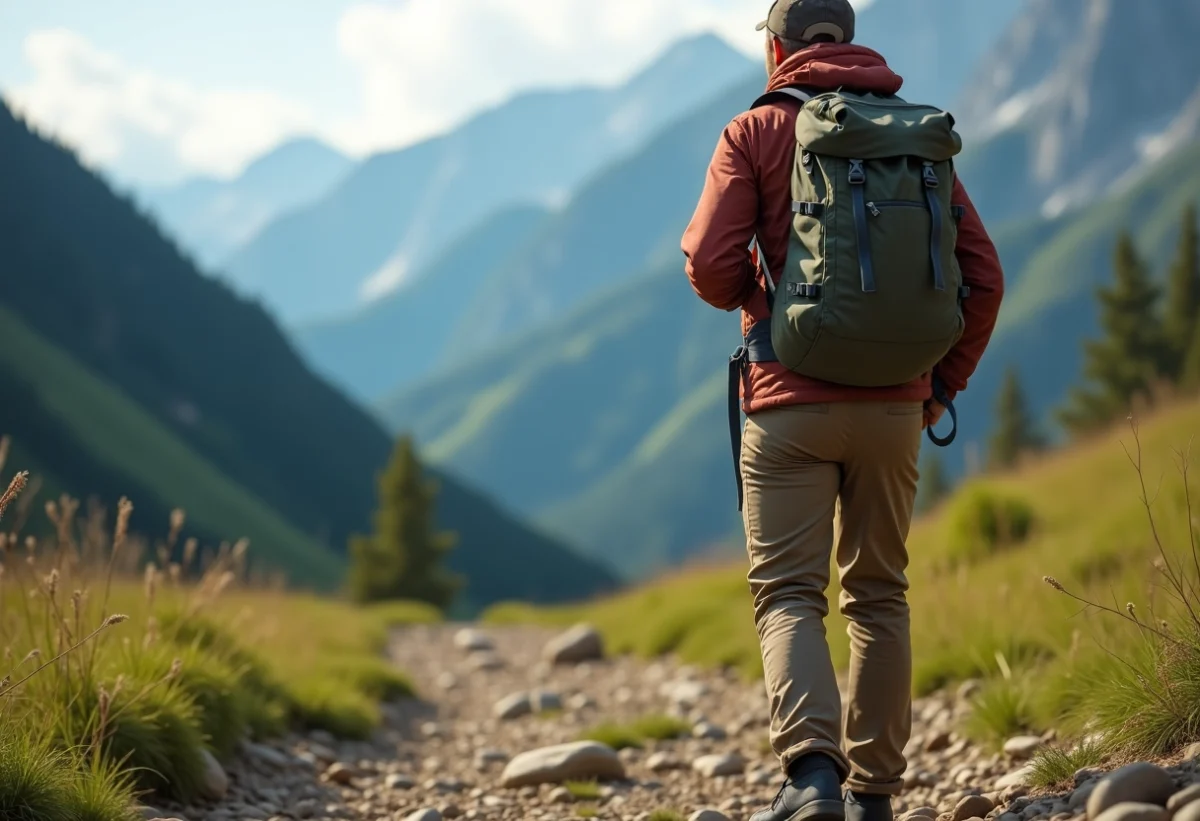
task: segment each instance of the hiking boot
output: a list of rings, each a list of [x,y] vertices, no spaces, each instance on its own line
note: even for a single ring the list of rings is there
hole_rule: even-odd
[[[893,821],[893,814],[890,796],[883,795],[856,793],[848,790],[845,797],[845,821]]]
[[[752,815],[750,821],[845,821],[846,810],[842,795],[841,778],[831,758],[819,753],[806,756],[794,763],[789,772],[789,777],[770,806]]]

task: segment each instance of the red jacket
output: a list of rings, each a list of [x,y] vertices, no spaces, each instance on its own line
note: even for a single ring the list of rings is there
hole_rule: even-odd
[[[764,281],[747,247],[757,234],[770,269],[776,275],[784,269],[793,217],[791,183],[796,150],[795,121],[801,103],[787,99],[740,114],[724,130],[710,165],[703,194],[682,242],[688,276],[697,295],[721,310],[742,309],[743,334],[756,322],[769,318]],[[953,201],[967,210],[958,227],[956,255],[971,296],[962,303],[966,329],[961,339],[936,368],[951,397],[965,389],[990,339],[1003,296],[1003,274],[996,250],[960,181],[956,180]],[[897,93],[903,81],[876,51],[853,45],[819,44],[792,55],[769,80],[768,91],[791,85],[828,91],[843,86],[862,92]],[[931,396],[929,374],[909,384],[886,388],[860,388],[836,385],[801,376],[776,363],[754,363],[742,385],[744,410],[748,413],[784,405],[858,400],[923,401]]]

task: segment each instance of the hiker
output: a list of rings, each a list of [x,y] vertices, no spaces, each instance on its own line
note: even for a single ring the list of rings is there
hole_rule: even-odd
[[[785,783],[772,806],[753,815],[752,821],[891,821],[891,797],[901,791],[911,730],[911,651],[905,551],[918,483],[918,456],[923,428],[935,443],[948,445],[957,429],[953,398],[965,389],[992,334],[1003,292],[1002,270],[993,243],[952,167],[961,146],[952,117],[896,97],[903,83],[876,51],[854,44],[855,14],[848,0],[777,0],[759,29],[766,32],[767,94],[737,118],[721,134],[699,204],[681,243],[692,288],[709,304],[730,312],[740,307],[745,340],[731,362],[731,431],[751,571],[748,572],[770,701],[772,744],[786,774]],[[852,654],[845,717],[823,625],[834,541],[842,589],[839,606],[848,621]],[[935,433],[949,407],[955,430],[943,439]]]

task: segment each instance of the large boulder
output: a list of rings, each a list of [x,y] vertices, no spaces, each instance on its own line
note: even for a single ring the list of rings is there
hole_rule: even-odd
[[[1139,762],[1119,768],[1101,779],[1089,797],[1087,805],[1087,817],[1094,820],[1111,807],[1124,803],[1153,804],[1164,808],[1176,790],[1173,778],[1165,769],[1147,762]]]

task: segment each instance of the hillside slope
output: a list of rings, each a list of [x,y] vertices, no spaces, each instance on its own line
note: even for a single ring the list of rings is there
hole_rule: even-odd
[[[0,201],[0,305],[45,343],[60,365],[48,370],[9,367],[8,378],[29,387],[56,420],[51,428],[24,404],[24,422],[8,432],[21,442],[36,428],[41,447],[61,448],[65,441],[81,446],[80,464],[99,461],[113,478],[102,483],[108,493],[124,492],[124,481],[154,490],[160,504],[205,508],[206,528],[228,539],[240,536],[250,512],[236,514],[228,505],[239,487],[255,504],[259,531],[288,522],[306,541],[267,547],[284,567],[294,549],[298,560],[311,543],[340,554],[349,533],[367,529],[374,500],[374,479],[390,452],[391,439],[371,418],[310,372],[260,307],[239,300],[222,285],[204,278],[127,202],[117,197],[68,152],[39,138],[0,106],[0,174],[6,190]],[[612,578],[600,565],[580,559],[559,543],[529,529],[444,475],[439,524],[461,534],[453,565],[480,585],[470,594],[478,604],[507,590],[540,598],[562,599],[604,588]],[[62,454],[38,458],[72,493],[89,493],[72,460]],[[104,425],[70,399],[106,395],[112,421]],[[117,422],[130,427],[125,445],[116,446]],[[153,424],[135,424],[128,405],[136,406]],[[213,501],[218,484],[225,488],[221,503]],[[548,573],[557,577],[527,572],[526,563]],[[183,498],[162,498],[167,492],[182,492]],[[497,569],[497,553],[509,563]],[[338,581],[327,574],[326,587]]]
[[[586,176],[639,145],[659,128],[751,71],[750,62],[715,36],[704,36],[681,42],[624,85],[613,89],[587,88],[527,93],[479,115],[450,133],[398,151],[372,156],[323,201],[272,223],[230,261],[228,271],[240,287],[260,296],[288,326],[335,316],[395,287],[441,252],[450,240],[498,209],[519,204],[561,202]]]

